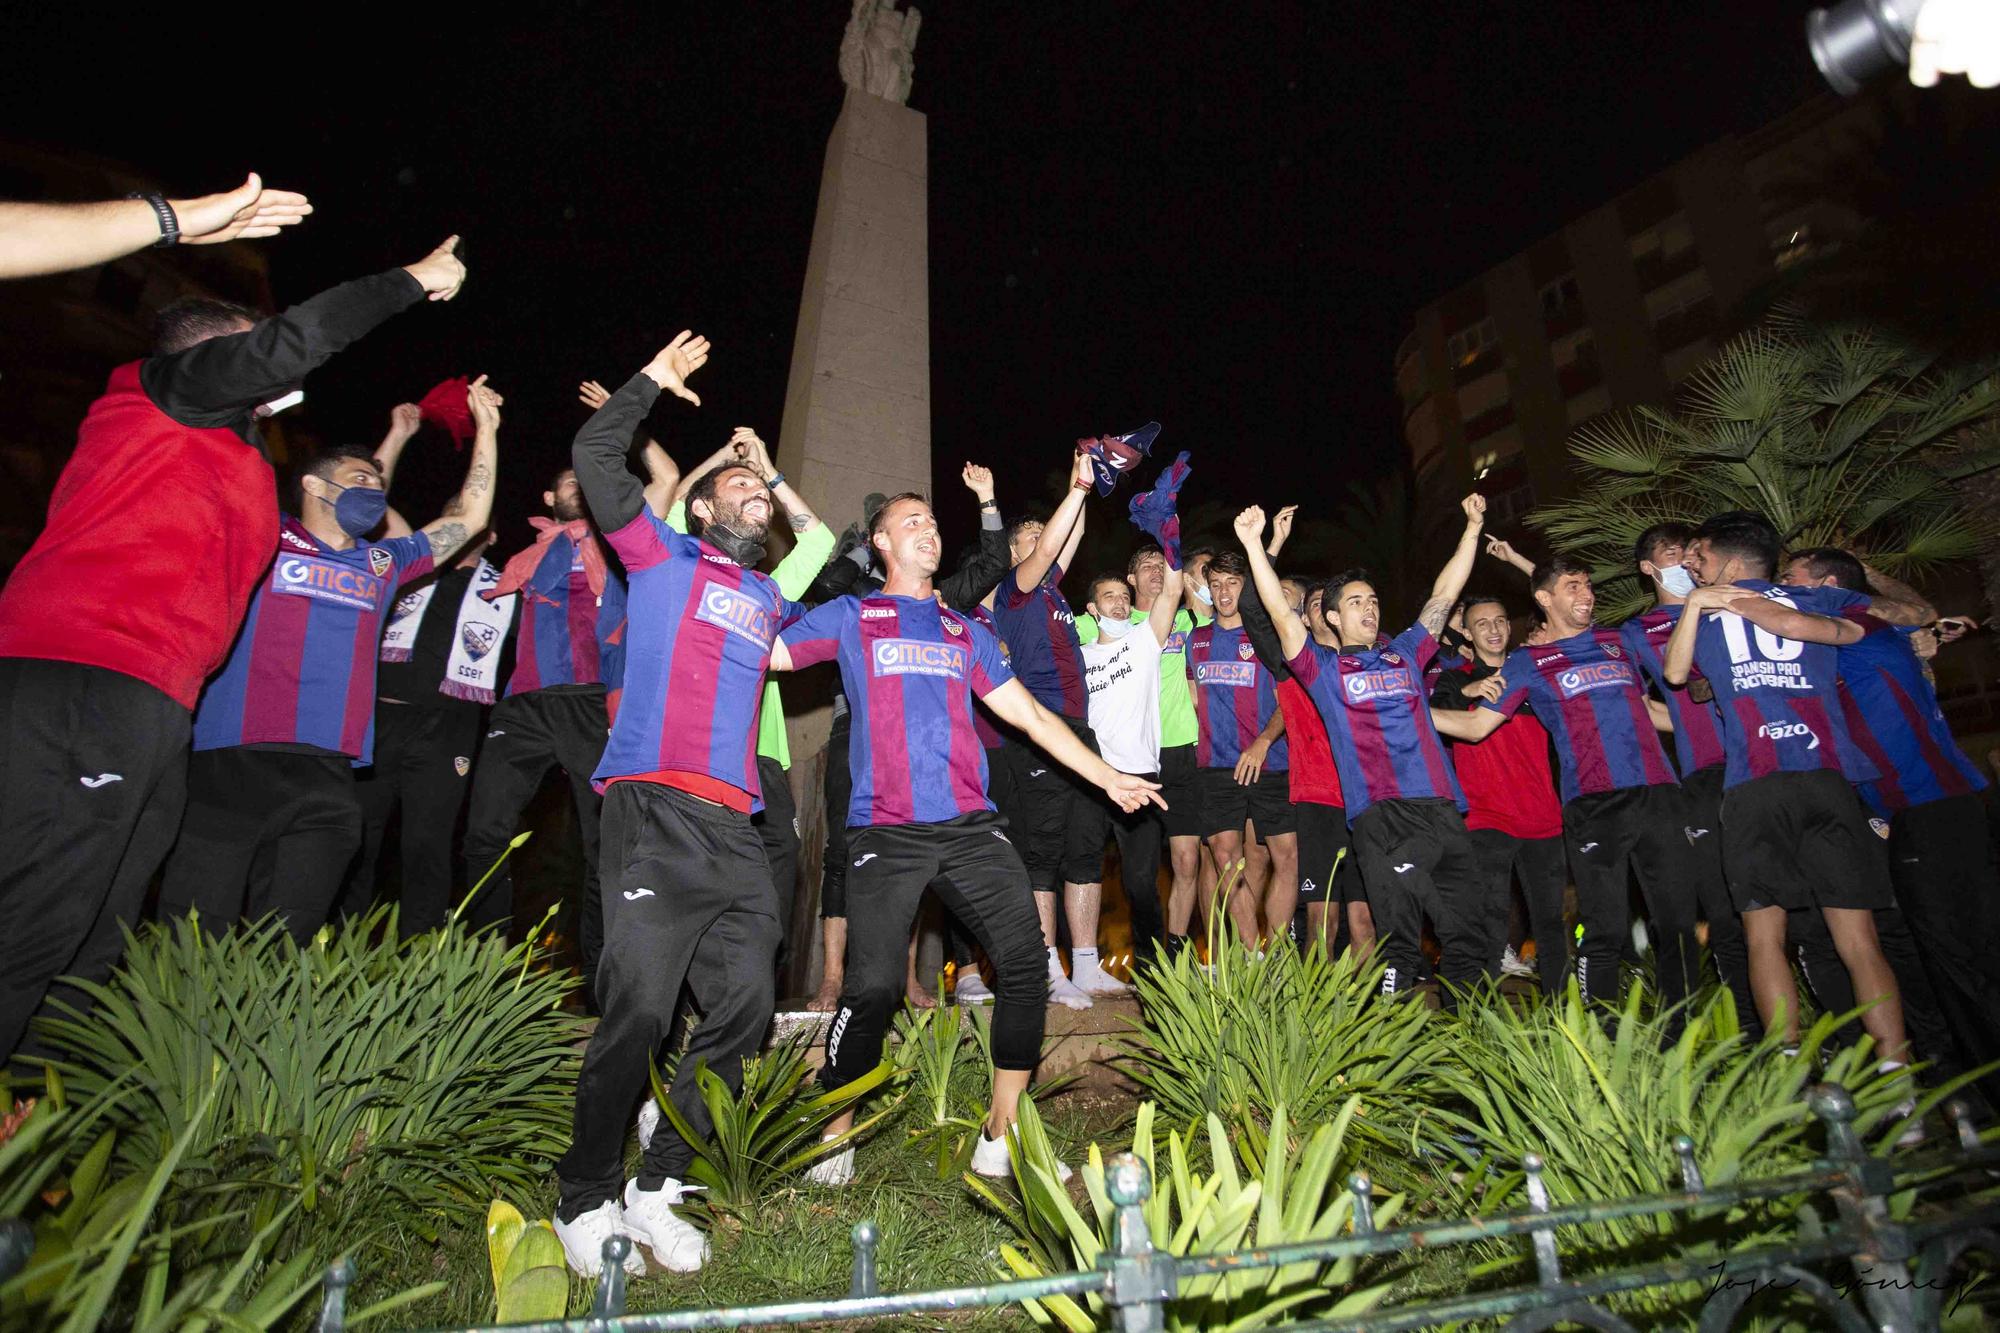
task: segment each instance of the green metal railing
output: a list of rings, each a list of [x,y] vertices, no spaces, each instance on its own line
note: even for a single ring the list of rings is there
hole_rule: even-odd
[[[1710,1190],[1701,1178],[1690,1139],[1677,1140],[1681,1191],[1621,1200],[1551,1207],[1537,1155],[1524,1161],[1530,1208],[1523,1213],[1382,1230],[1373,1225],[1371,1182],[1362,1174],[1350,1178],[1356,1224],[1344,1239],[1181,1258],[1154,1248],[1142,1208],[1152,1189],[1145,1165],[1129,1153],[1111,1160],[1106,1189],[1118,1209],[1113,1240],[1092,1270],[966,1287],[903,1293],[880,1292],[876,1267],[877,1229],[867,1221],[855,1226],[849,1296],[747,1307],[626,1314],[625,1237],[606,1242],[604,1273],[587,1317],[501,1326],[515,1333],[663,1333],[667,1330],[748,1328],[908,1316],[1012,1305],[1060,1295],[1103,1300],[1111,1326],[1129,1333],[1161,1330],[1182,1283],[1202,1275],[1462,1245],[1528,1235],[1538,1271],[1534,1284],[1376,1311],[1366,1316],[1296,1324],[1300,1330],[1388,1333],[1471,1319],[1502,1320],[1508,1333],[1538,1333],[1564,1322],[1627,1333],[1633,1326],[1599,1302],[1606,1296],[1648,1288],[1700,1282],[1711,1289],[1698,1320],[1700,1333],[1729,1330],[1754,1297],[1777,1286],[1810,1298],[1824,1313],[1824,1327],[1850,1333],[1936,1333],[1942,1314],[1971,1279],[1956,1275],[1974,1255],[2000,1265],[2000,1149],[1982,1146],[1962,1103],[1948,1107],[1958,1140],[1944,1149],[1880,1158],[1868,1154],[1854,1125],[1856,1107],[1844,1088],[1826,1083],[1811,1090],[1810,1105],[1825,1125],[1829,1154],[1808,1171]],[[1801,1195],[1831,1200],[1835,1223],[1802,1231],[1791,1243],[1733,1252],[1724,1266],[1665,1260],[1576,1278],[1563,1274],[1555,1236],[1560,1228],[1640,1216],[1677,1215]],[[342,1261],[326,1273],[319,1333],[342,1333],[352,1268]],[[1890,1195],[1918,1187],[1961,1192],[1927,1209],[1921,1221],[1898,1222],[1891,1213]],[[1837,1285],[1808,1266],[1843,1259],[1852,1266],[1853,1281]]]

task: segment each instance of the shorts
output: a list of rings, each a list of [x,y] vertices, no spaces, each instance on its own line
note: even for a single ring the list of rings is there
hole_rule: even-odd
[[[1111,805],[1103,792],[1036,748],[1023,745],[1014,770],[1013,808],[1004,812],[1013,839],[1036,892],[1056,892],[1063,883],[1101,883],[1104,852],[1110,833]],[[1099,752],[1095,736],[1088,726],[1069,718],[1063,721],[1094,754]]]
[[[1160,757],[1161,797],[1169,808],[1163,813],[1158,813],[1168,838],[1201,837],[1201,795],[1195,743],[1161,748]]]
[[[1255,784],[1246,787],[1236,782],[1233,768],[1208,767],[1197,771],[1199,822],[1203,838],[1234,830],[1240,832],[1247,821],[1255,821],[1259,840],[1295,832],[1295,820],[1289,796],[1289,774],[1283,770],[1263,770]]]
[[[1335,902],[1364,901],[1353,854],[1344,807],[1312,802],[1295,802],[1293,808],[1298,842],[1299,898],[1301,902]]]
[[[1879,838],[1871,831],[1868,814],[1852,787],[1837,770],[1775,773],[1740,784],[1725,792],[1721,805],[1723,862],[1730,892],[1740,912],[1768,907],[1876,910],[1890,906],[1894,898]]]

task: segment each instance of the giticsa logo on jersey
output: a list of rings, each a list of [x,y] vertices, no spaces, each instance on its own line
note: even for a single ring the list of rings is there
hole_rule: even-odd
[[[721,584],[710,584],[703,593],[696,612],[696,618],[765,647],[769,645],[772,633],[772,614],[761,601],[738,590]]]
[[[912,674],[964,679],[967,665],[967,649],[961,644],[905,639],[884,639],[873,645],[872,654],[875,676]]]
[[[1759,737],[1770,739],[1774,741],[1803,738],[1808,741],[1807,750],[1814,750],[1819,748],[1820,741],[1816,734],[1806,724],[1799,722],[1767,723],[1760,726],[1757,733]]]

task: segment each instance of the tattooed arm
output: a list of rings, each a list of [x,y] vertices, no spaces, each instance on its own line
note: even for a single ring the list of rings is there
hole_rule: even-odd
[[[447,503],[441,516],[423,528],[431,542],[433,562],[441,565],[488,525],[492,506],[497,460],[497,434],[503,397],[487,386],[484,374],[469,387],[468,399],[476,428],[469,467],[460,491]]]
[[[743,460],[769,483],[775,478],[777,482],[771,489],[776,502],[785,512],[790,529],[796,535],[803,534],[821,525],[821,521],[789,482],[783,479],[770,458],[767,446],[751,427],[738,427],[732,436],[730,445],[737,448]]]
[[[1418,620],[1434,636],[1441,634],[1462,591],[1477,558],[1486,505],[1485,497],[1473,493],[1461,502],[1468,521],[1457,548],[1437,578],[1430,599],[1425,603]]]

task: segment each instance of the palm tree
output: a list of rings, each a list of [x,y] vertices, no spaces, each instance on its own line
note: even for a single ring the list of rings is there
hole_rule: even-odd
[[[1768,515],[1790,546],[1834,544],[1861,550],[1887,572],[1902,576],[1975,555],[1988,531],[1954,482],[2000,465],[1994,427],[2000,409],[2000,356],[1948,356],[1872,325],[1814,325],[1782,310],[1725,345],[1687,380],[1672,409],[1643,408],[1593,419],[1572,435],[1570,450],[1587,481],[1576,496],[1537,510],[1528,520],[1562,550],[1592,564],[1601,610],[1614,617],[1639,608],[1649,597],[1632,567],[1631,545],[1645,527],[1670,518],[1694,523],[1718,511],[1748,508]]]

